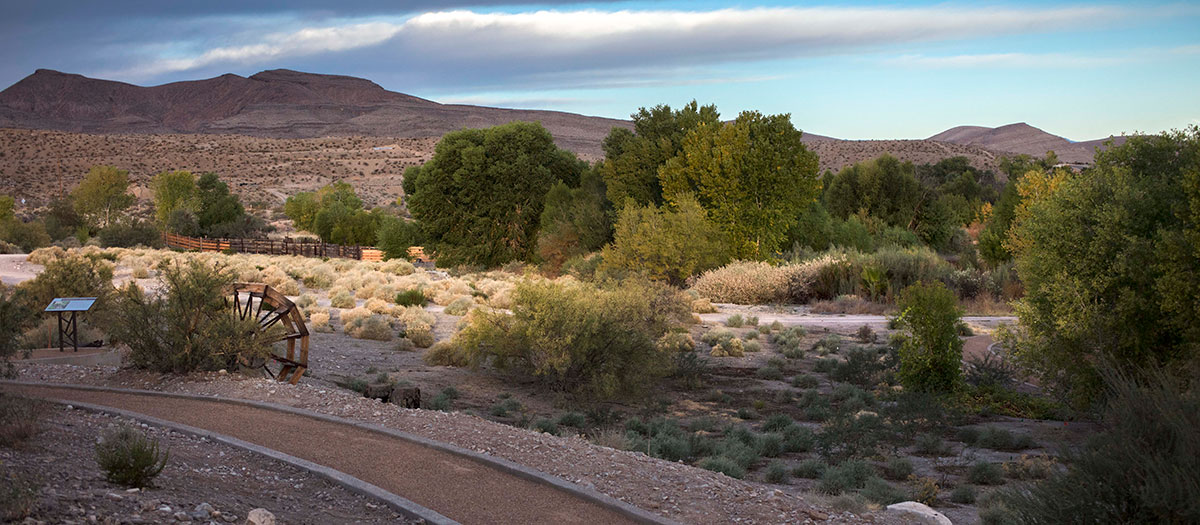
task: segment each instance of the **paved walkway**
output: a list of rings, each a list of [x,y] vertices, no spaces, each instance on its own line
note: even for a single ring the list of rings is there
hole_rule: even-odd
[[[139,394],[81,390],[49,386],[0,384],[0,389],[28,396],[94,404],[138,413],[227,435],[331,468],[375,485],[464,524],[539,523],[572,524],[612,524],[633,523],[626,516],[567,492],[522,478],[488,465],[457,455],[350,425],[260,408],[219,402]]]

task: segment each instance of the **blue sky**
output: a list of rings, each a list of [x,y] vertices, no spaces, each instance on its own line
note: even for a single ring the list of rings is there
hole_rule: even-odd
[[[726,118],[748,109],[791,114],[798,129],[843,138],[922,138],[957,125],[996,126],[1021,121],[1078,141],[1127,132],[1155,132],[1200,123],[1200,5],[1193,3],[938,2],[840,3],[616,2],[521,3],[476,1],[246,1],[166,2],[151,0],[4,2],[0,27],[0,85],[10,85],[41,67],[145,85],[278,68],[366,77],[392,90],[445,102],[559,110],[623,118],[641,106],[697,101],[716,104]]]

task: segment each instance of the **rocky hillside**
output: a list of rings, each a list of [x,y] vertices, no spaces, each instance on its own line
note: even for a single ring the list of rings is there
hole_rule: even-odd
[[[1053,150],[1060,160],[1069,163],[1088,164],[1092,162],[1096,148],[1101,147],[1111,138],[1118,145],[1124,142],[1125,137],[1113,137],[1082,142],[1073,142],[1024,123],[1018,123],[993,128],[974,126],[959,126],[929,137],[929,140],[969,146],[976,146],[1000,153],[1026,154],[1040,157]]]

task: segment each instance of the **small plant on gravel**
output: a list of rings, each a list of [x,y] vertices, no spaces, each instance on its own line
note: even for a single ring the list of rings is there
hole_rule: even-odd
[[[374,314],[367,317],[362,317],[356,318],[351,322],[346,323],[343,328],[345,332],[353,338],[382,341],[388,341],[392,340],[394,333],[387,319],[381,315]]]
[[[421,289],[410,289],[399,293],[395,298],[395,303],[401,306],[425,306],[427,300]]]
[[[336,382],[335,382],[338,386],[361,394],[366,391],[368,384],[366,380],[359,378],[351,378]]]
[[[940,488],[935,479],[927,477],[918,477],[914,475],[909,477],[909,482],[912,487],[912,500],[932,507],[937,505]]]
[[[877,334],[874,331],[869,325],[864,324],[856,331],[855,336],[857,341],[864,344],[872,344],[876,342],[878,338]]]
[[[908,496],[905,491],[877,477],[872,477],[868,479],[860,493],[864,497],[873,503],[885,506],[907,500]]]
[[[861,489],[874,474],[873,470],[869,464],[860,460],[848,460],[836,466],[828,468],[822,475],[820,479],[819,487],[822,492],[835,495],[847,491]]]
[[[744,321],[745,326],[753,327],[757,327],[759,324],[759,318],[756,316],[746,316]]]
[[[950,448],[939,436],[932,434],[919,434],[916,440],[915,447],[916,454],[923,456],[945,456],[950,454]]]
[[[977,491],[972,485],[959,485],[952,490],[949,497],[949,500],[954,503],[961,504],[971,504],[975,503],[977,496]]]
[[[41,416],[46,411],[35,401],[18,397],[8,394],[0,393],[0,447],[15,448],[19,446],[38,432],[41,426],[40,422]]]
[[[819,379],[814,376],[807,374],[798,374],[792,378],[791,385],[797,388],[809,389],[817,387],[819,384]]]
[[[1050,456],[1038,455],[1028,455],[1022,454],[1018,460],[1004,463],[1003,468],[1007,477],[1019,480],[1029,480],[1046,479],[1055,471],[1057,464],[1056,459]]]
[[[784,414],[774,414],[767,418],[762,425],[762,431],[771,432],[781,431],[794,424],[794,421],[788,416]]]
[[[489,409],[489,414],[495,417],[504,418],[509,417],[512,412],[517,412],[521,410],[521,404],[517,400],[510,397],[502,400],[492,405]]]
[[[454,402],[460,395],[456,388],[451,386],[445,388],[436,396],[430,401],[424,405],[428,410],[446,411],[450,411]]]
[[[14,472],[5,472],[0,479],[0,521],[7,523],[16,523],[30,516],[35,509],[40,490],[38,484],[31,480]]]
[[[769,483],[780,484],[787,483],[789,475],[789,470],[782,461],[775,460],[768,465],[764,472],[764,480]]]
[[[557,421],[558,425],[580,429],[586,426],[587,419],[585,415],[579,412],[568,412],[560,416]]]
[[[426,324],[415,323],[405,328],[405,337],[413,343],[413,345],[419,348],[429,348],[434,344],[435,340],[432,327]]]
[[[777,320],[772,322],[769,326],[770,331],[775,332],[783,330],[783,324]]]
[[[744,468],[734,461],[728,458],[721,456],[704,458],[699,464],[700,468],[706,469],[712,471],[722,473],[733,478],[742,479],[746,472]]]
[[[717,313],[719,309],[707,298],[700,298],[692,301],[691,306],[694,313],[700,314]]]
[[[756,370],[756,375],[759,379],[768,380],[782,380],[784,376],[783,372],[779,368],[769,365]]]
[[[466,315],[476,304],[472,298],[463,296],[455,300],[445,307],[444,311],[445,315],[460,316]]]
[[[758,419],[759,415],[751,408],[739,408],[736,414],[739,419],[748,420],[753,420]]]
[[[831,354],[837,354],[841,348],[842,344],[841,337],[835,334],[831,334],[824,337],[814,344],[811,350],[821,356],[825,356]]]
[[[758,331],[750,331],[743,335],[743,339],[747,342],[756,340],[759,338],[760,334]]]
[[[355,307],[356,303],[355,297],[351,291],[345,289],[341,289],[336,291],[331,291],[330,295],[331,307],[346,309]]]
[[[735,314],[728,317],[725,322],[725,325],[730,328],[740,328],[745,324],[745,320],[741,314]]]
[[[817,479],[821,477],[829,466],[822,460],[814,458],[802,460],[796,467],[793,468],[792,473],[795,477],[809,479]]]
[[[757,326],[757,331],[761,334],[765,335],[770,334],[772,330],[771,325],[761,324]]]
[[[539,432],[545,433],[553,435],[558,435],[558,426],[553,420],[546,418],[540,418],[534,422],[533,429]]]
[[[836,370],[840,362],[838,359],[830,357],[828,358],[819,358],[814,365],[813,370],[818,373],[829,374]]]
[[[913,474],[914,468],[912,463],[908,458],[890,458],[884,465],[882,470],[885,478],[892,480],[904,480]]]
[[[710,352],[711,357],[743,357],[745,352],[744,344],[740,339],[734,338],[713,346]]]
[[[107,480],[120,485],[138,488],[147,487],[164,468],[170,453],[160,449],[159,443],[156,439],[150,438],[132,426],[125,425],[107,430],[102,434],[101,439],[95,446],[96,459],[101,469],[105,472]]]
[[[986,426],[979,430],[978,435],[970,444],[977,447],[1003,451],[1013,452],[1033,448],[1037,446],[1030,436],[1026,434],[1017,434],[1001,428],[993,426]]]
[[[970,483],[981,485],[999,485],[1004,483],[1004,470],[997,464],[984,461],[974,463],[968,472],[967,478]]]

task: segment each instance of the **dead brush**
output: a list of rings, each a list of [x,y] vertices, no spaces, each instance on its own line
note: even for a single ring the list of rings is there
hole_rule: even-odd
[[[39,402],[6,394],[0,393],[0,446],[7,448],[16,448],[35,435],[41,428],[41,414],[47,410]]]

